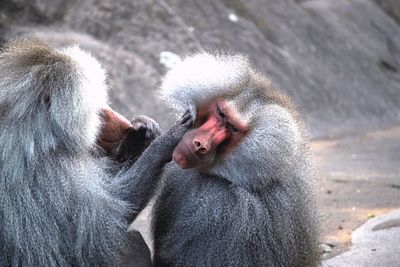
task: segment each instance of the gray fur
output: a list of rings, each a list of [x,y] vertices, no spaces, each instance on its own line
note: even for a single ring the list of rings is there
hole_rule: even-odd
[[[167,74],[160,92],[173,108],[179,111],[193,105],[197,108],[218,98],[224,98],[250,124],[250,130],[240,144],[228,153],[221,155],[210,165],[200,169],[182,170],[175,164],[171,164],[163,179],[164,185],[153,209],[154,259],[155,266],[317,266],[320,261],[318,211],[314,203],[313,180],[309,157],[308,139],[302,123],[289,99],[272,88],[269,81],[250,67],[247,60],[243,57],[200,54],[184,60],[182,64]],[[229,71],[229,66],[233,66],[232,77]],[[219,67],[221,71],[209,71]]]
[[[186,126],[179,125],[154,141],[133,165],[129,164],[115,172],[108,169],[112,159],[98,157],[96,141],[101,121],[98,111],[107,103],[107,89],[104,84],[105,74],[99,63],[89,55],[78,48],[55,49],[36,40],[21,40],[6,45],[0,53],[0,266],[11,266],[147,266],[151,264],[149,250],[138,232],[127,233],[129,224],[144,207],[152,195],[165,163],[169,162],[174,147],[182,136]]]

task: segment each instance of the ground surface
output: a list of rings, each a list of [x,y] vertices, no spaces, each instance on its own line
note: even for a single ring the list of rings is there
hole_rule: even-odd
[[[342,251],[350,245],[352,232],[371,217],[383,214],[400,207],[400,126],[369,132],[365,134],[335,139],[315,141],[312,145],[317,165],[317,172],[320,179],[320,185],[318,195],[321,204],[321,208],[325,214],[326,230],[324,242],[333,245],[332,251],[325,256],[330,257]]]

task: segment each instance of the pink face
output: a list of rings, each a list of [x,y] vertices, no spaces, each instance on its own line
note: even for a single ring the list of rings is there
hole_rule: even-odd
[[[196,127],[185,134],[182,139],[173,152],[173,159],[180,167],[184,169],[197,167],[205,162],[208,162],[209,158],[214,156],[217,151],[222,152],[234,147],[242,138],[248,130],[247,123],[241,119],[234,109],[232,109],[225,101],[218,101],[218,102],[204,109],[199,110],[195,123]]]

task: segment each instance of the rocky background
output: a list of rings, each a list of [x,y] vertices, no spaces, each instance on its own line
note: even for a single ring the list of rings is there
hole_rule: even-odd
[[[292,97],[298,105],[314,140],[313,145],[318,166],[317,172],[321,178],[319,197],[327,217],[326,250],[329,254],[333,248],[345,248],[349,243],[352,230],[369,218],[400,206],[400,144],[400,27],[400,2],[396,0],[196,0],[189,1],[175,0],[0,0],[0,40],[4,41],[23,35],[35,35],[56,45],[78,44],[98,57],[108,71],[111,90],[111,105],[127,117],[143,113],[154,117],[165,130],[173,120],[173,116],[162,102],[156,100],[155,92],[162,76],[176,55],[182,57],[201,50],[231,51],[246,54],[259,70],[269,76],[273,83]]]
[[[274,84],[292,96],[301,109],[314,137],[329,137],[392,124],[400,121],[400,2],[396,0],[373,1],[369,0],[279,0],[195,0],[191,1],[175,0],[144,0],[140,1],[126,0],[0,0],[0,36],[4,40],[23,34],[38,35],[55,44],[62,45],[76,42],[97,56],[109,71],[112,89],[112,104],[126,116],[142,112],[152,115],[166,127],[171,121],[163,103],[154,104],[154,91],[166,69],[160,62],[160,52],[169,50],[181,57],[203,49],[239,52],[248,55],[256,67],[270,77]]]

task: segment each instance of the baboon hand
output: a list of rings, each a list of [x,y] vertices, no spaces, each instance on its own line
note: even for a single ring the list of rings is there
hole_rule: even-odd
[[[147,116],[143,115],[139,115],[141,116],[136,117],[132,120],[131,121],[132,126],[133,126],[131,130],[140,133],[140,134],[143,138],[146,147],[156,138],[161,135],[161,131],[159,126],[158,123],[151,118]]]
[[[172,160],[172,155],[173,151],[184,135],[189,129],[193,127],[194,122],[195,118],[192,111],[187,110],[180,119],[178,119],[176,123],[164,134],[153,143],[157,148],[157,153],[163,158],[163,162],[168,162]]]
[[[141,154],[150,144],[153,140],[159,136],[161,132],[158,123],[149,117],[142,115],[134,118],[131,122],[132,126],[129,130],[124,140],[120,144],[117,151],[116,156],[117,161],[122,162],[129,160],[134,160],[138,158]]]

